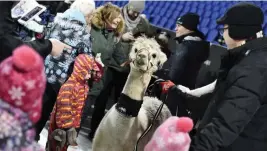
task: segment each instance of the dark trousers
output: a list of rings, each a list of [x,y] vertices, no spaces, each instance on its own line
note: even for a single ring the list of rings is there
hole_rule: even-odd
[[[37,122],[35,126],[36,132],[35,140],[38,141],[39,139],[39,135],[43,129],[47,121],[49,120],[50,114],[51,113],[53,108],[56,101],[58,92],[54,89],[53,88],[51,84],[47,83],[46,86],[46,88],[43,97],[43,104],[41,117],[39,121]]]
[[[105,111],[107,103],[109,99],[109,97],[114,87],[115,91],[114,98],[114,103],[116,103],[121,93],[127,79],[128,75],[128,73],[125,73],[119,72],[111,68],[109,68],[105,74],[107,74],[107,76],[104,82],[104,87],[99,96],[96,98],[94,106],[94,110],[92,115],[91,126],[91,130],[90,137],[93,137],[95,132],[99,125],[101,121],[105,114]]]

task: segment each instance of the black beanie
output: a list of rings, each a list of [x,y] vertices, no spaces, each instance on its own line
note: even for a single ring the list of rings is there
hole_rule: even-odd
[[[262,26],[264,19],[264,15],[261,9],[258,7],[252,4],[246,2],[242,2],[233,6],[229,9],[228,9],[223,17],[217,20],[217,23],[223,25],[227,24],[228,26],[229,36],[234,39],[239,40],[244,39],[248,39],[256,36],[256,33],[262,30]]]
[[[184,15],[179,18],[178,18],[176,23],[181,25],[186,28],[193,31],[197,31],[198,30],[197,27],[199,23],[199,15],[198,15],[194,13],[188,13]]]

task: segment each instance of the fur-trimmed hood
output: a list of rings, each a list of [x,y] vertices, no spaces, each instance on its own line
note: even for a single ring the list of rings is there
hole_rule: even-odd
[[[76,31],[79,31],[86,27],[86,22],[85,18],[81,12],[79,10],[75,9],[69,9],[62,13],[58,13],[55,18],[54,21],[55,24],[57,24],[62,27],[60,28],[67,29],[72,28]],[[74,23],[75,22],[77,23]]]
[[[93,26],[99,29],[104,29],[105,27],[105,21],[102,19],[104,18],[101,11],[106,8],[104,7],[106,6],[102,6],[98,8],[97,8],[94,13],[92,17],[91,22]],[[116,36],[117,36],[121,35],[124,31],[125,25],[123,17],[122,18],[121,16],[122,20],[114,31]]]

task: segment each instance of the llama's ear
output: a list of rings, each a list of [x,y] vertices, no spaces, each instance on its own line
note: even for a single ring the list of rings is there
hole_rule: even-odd
[[[159,56],[158,65],[158,69],[161,69],[163,65],[167,60],[167,58],[166,54],[161,51],[160,50]]]

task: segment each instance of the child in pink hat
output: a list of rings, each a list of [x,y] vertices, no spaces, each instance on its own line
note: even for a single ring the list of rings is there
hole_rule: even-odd
[[[145,147],[144,151],[188,151],[191,141],[190,137],[188,133],[189,132],[191,131],[193,127],[193,123],[191,119],[186,117],[180,117],[182,118],[175,117],[171,117],[163,123],[155,132],[152,138],[149,142]]]
[[[44,92],[46,81],[46,77],[45,77],[43,60],[39,54],[34,50],[27,46],[22,46],[17,48],[13,51],[13,55],[0,63],[0,131],[0,150],[9,151],[39,151],[44,150],[34,141],[35,133],[34,125],[40,118],[41,113],[42,109],[42,97]]]

